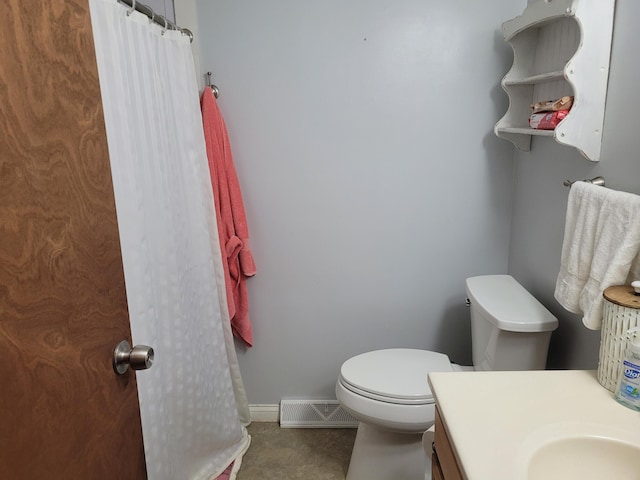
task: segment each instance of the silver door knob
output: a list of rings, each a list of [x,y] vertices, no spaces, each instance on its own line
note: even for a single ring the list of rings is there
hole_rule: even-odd
[[[150,368],[152,366],[154,358],[154,351],[151,347],[143,345],[137,345],[132,348],[131,347],[127,340],[122,340],[114,350],[113,367],[115,372],[120,375],[124,374],[128,369],[130,367],[135,370],[142,370]]]

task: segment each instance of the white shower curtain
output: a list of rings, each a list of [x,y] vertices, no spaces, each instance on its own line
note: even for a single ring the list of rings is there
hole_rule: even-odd
[[[236,365],[229,366],[235,359],[228,320],[216,223],[201,120],[197,82],[188,38],[177,31],[164,31],[146,17],[113,0],[90,0],[92,21],[111,164],[133,342],[153,346],[156,358],[152,368],[137,375],[148,476],[151,480],[209,479],[216,476],[248,448],[249,438],[241,423],[233,384],[241,385]]]

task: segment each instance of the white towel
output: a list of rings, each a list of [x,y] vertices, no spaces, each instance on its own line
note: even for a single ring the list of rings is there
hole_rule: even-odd
[[[603,304],[602,292],[611,285],[625,284],[640,277],[640,255],[640,196],[613,190],[583,182],[577,182],[572,185],[569,195],[561,260],[561,266],[556,283],[555,298],[568,311],[578,314],[583,314],[583,324],[589,328],[595,330],[601,328]]]

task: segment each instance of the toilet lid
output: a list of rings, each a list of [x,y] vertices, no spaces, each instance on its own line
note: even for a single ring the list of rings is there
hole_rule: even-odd
[[[431,351],[412,349],[387,349],[364,353],[345,361],[341,368],[341,379],[344,385],[357,393],[374,399],[385,400],[395,403],[420,404],[433,403],[433,396],[427,381],[427,373],[432,372],[452,371],[451,363],[447,355]]]

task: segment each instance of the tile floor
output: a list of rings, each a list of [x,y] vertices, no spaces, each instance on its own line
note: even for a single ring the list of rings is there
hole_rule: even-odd
[[[251,445],[243,458],[236,480],[344,480],[346,475],[353,445],[355,439],[356,429],[316,429],[280,428],[278,423],[260,423],[254,422],[247,428],[251,438]]]

